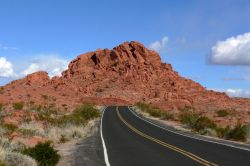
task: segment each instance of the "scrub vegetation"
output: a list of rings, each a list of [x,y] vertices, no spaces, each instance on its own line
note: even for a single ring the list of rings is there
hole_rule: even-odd
[[[11,105],[7,105],[5,110],[3,104],[0,104],[1,117],[0,118],[0,166],[18,165],[23,166],[55,166],[59,160],[60,156],[54,148],[54,144],[61,144],[76,139],[82,138],[87,136],[95,125],[96,119],[100,117],[100,112],[95,105],[89,104],[84,104],[80,105],[70,112],[71,111],[62,110],[56,107],[55,104],[48,104],[44,106],[36,105],[33,102],[28,104],[22,103],[15,103]],[[18,115],[14,121],[18,123],[12,123],[13,116],[18,109]],[[30,147],[31,140],[36,140],[38,144]]]
[[[216,136],[217,137],[230,140],[239,141],[247,141],[248,137],[249,137],[250,125],[236,124],[238,125],[231,127],[233,126],[222,127],[218,125],[212,120],[208,117],[194,112],[192,107],[186,107],[181,110],[179,114],[173,114],[162,110],[156,107],[154,107],[148,104],[142,103],[137,103],[136,106],[143,112],[147,112],[150,116],[165,120],[177,120],[188,127],[189,128],[194,132],[204,135]],[[217,110],[216,113],[218,117],[225,117],[231,115],[230,110]]]
[[[151,116],[165,120],[173,120],[174,118],[173,114],[169,113],[165,111],[163,111],[160,109],[156,107],[152,106],[148,104],[142,103],[137,103],[136,106],[142,111],[147,113]]]

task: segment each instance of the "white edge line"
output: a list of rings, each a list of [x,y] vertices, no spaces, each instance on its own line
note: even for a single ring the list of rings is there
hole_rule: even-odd
[[[101,138],[103,147],[104,155],[105,162],[106,166],[110,166],[110,163],[109,163],[107,150],[103,136],[102,129],[102,124],[104,113],[107,107],[106,106],[103,110],[101,119],[100,130]]]
[[[250,152],[250,150],[249,149],[236,146],[232,145],[226,144],[221,143],[212,141],[211,140],[207,140],[195,137],[196,136],[190,136],[183,134],[182,134],[178,132],[173,131],[169,129],[162,127],[147,120],[142,118],[132,111],[128,105],[128,107],[131,113],[140,119],[148,123],[150,123],[150,124],[162,129],[166,131],[168,131],[175,134],[190,138],[206,142],[217,144],[230,147],[243,150],[248,151]]]

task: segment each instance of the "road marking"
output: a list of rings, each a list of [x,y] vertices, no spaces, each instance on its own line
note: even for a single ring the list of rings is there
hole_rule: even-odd
[[[103,136],[102,129],[102,123],[104,114],[107,107],[106,106],[103,110],[102,117],[101,118],[100,131],[102,143],[103,146],[104,156],[106,166],[110,166],[109,160],[108,159],[108,155],[105,143]]]
[[[206,166],[218,166],[215,164],[210,162],[195,155],[191,153],[177,147],[166,143],[158,139],[152,137],[146,134],[135,128],[126,121],[124,119],[119,112],[118,106],[117,108],[116,106],[116,111],[119,118],[126,126],[139,135],[152,141],[163,146],[173,150],[186,156]]]
[[[183,136],[189,138],[195,139],[201,141],[212,143],[225,146],[237,149],[244,150],[250,152],[250,149],[245,148],[232,145],[221,143],[213,141],[200,138],[194,137],[196,136],[191,136],[183,134],[179,132],[173,131],[169,129],[162,127],[147,120],[142,118],[142,117],[139,116],[130,109],[130,107],[128,107],[128,108],[133,115],[146,122],[151,124],[152,125],[153,125],[166,131],[168,131],[175,134]]]

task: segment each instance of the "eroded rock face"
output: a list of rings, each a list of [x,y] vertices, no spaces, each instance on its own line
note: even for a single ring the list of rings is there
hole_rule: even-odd
[[[162,63],[160,57],[155,51],[149,50],[139,43],[134,41],[130,42],[126,42],[116,47],[111,50],[107,49],[100,49],[80,55],[70,63],[68,69],[62,73],[62,77],[49,78],[47,72],[39,72],[29,75],[23,79],[15,81],[3,87],[3,93],[0,94],[0,102],[9,103],[20,101],[32,101],[36,103],[43,103],[49,101],[44,101],[43,96],[48,96],[54,99],[48,102],[55,102],[58,106],[65,105],[70,109],[75,105],[84,102],[90,102],[102,104],[133,104],[140,101],[154,104],[166,110],[177,110],[186,106],[194,107],[198,111],[202,112],[207,111],[224,108],[233,109],[241,111],[250,109],[250,101],[247,99],[231,99],[226,94],[207,90],[199,84],[189,79],[183,78],[176,72],[172,68],[171,64]]]

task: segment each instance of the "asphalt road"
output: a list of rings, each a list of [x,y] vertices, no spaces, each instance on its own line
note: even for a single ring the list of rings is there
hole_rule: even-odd
[[[107,107],[103,114],[101,132],[104,149],[104,153],[106,156],[106,164],[113,166],[185,166],[208,165],[238,166],[250,166],[250,151],[243,150],[200,140],[190,138],[167,131],[153,125],[137,117],[126,107]]]

